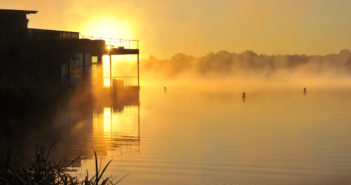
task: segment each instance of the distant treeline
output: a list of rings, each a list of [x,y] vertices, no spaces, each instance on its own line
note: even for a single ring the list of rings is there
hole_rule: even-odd
[[[216,53],[209,53],[208,55],[198,58],[182,54],[176,54],[168,60],[161,60],[151,57],[145,61],[142,67],[145,73],[149,72],[155,74],[165,75],[169,77],[176,77],[183,74],[196,75],[203,77],[219,78],[235,76],[258,77],[300,76],[316,76],[320,75],[335,76],[351,76],[351,52],[346,49],[339,51],[339,54],[319,55],[259,55],[252,51],[246,51],[238,54],[226,51],[220,51]]]

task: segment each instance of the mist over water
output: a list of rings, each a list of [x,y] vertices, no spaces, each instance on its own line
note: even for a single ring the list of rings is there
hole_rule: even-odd
[[[350,77],[351,73],[351,52],[345,49],[340,51],[340,53],[322,56],[316,55],[275,55],[271,56],[262,54],[262,55],[256,53],[252,51],[247,51],[240,53],[234,53],[223,50],[216,53],[210,53],[202,57],[195,57],[183,54],[177,54],[166,60],[161,60],[154,57],[151,57],[142,64],[142,68],[146,74],[159,75],[174,78],[182,76],[216,79],[245,77],[246,78],[315,78],[326,77],[341,78]]]
[[[312,185],[345,184],[351,183],[351,147],[350,140],[351,120],[349,113],[351,106],[351,83],[349,79],[351,71],[351,54],[347,49],[338,54],[323,56],[272,56],[258,55],[252,52],[237,54],[224,51],[197,58],[179,54],[168,60],[159,60],[152,58],[142,63],[141,76],[140,104],[129,104],[113,101],[93,86],[91,91],[86,91],[87,87],[75,90],[67,105],[59,110],[51,123],[42,128],[33,128],[22,138],[19,146],[27,146],[25,151],[37,141],[50,144],[58,140],[53,152],[56,159],[65,158],[74,158],[79,155],[83,156],[73,168],[73,174],[83,178],[87,169],[91,175],[95,170],[92,152],[96,150],[103,164],[113,160],[107,171],[107,175],[116,179],[126,174],[130,175],[120,183],[127,185],[140,184],[202,184],[289,185]],[[117,69],[122,66],[115,64],[113,71],[117,74],[122,71],[129,75],[129,70]],[[99,96],[103,99],[88,102],[89,96]],[[133,69],[134,63],[125,61],[126,69]]]
[[[231,86],[215,83],[183,83],[174,79],[167,87],[166,93],[161,84],[146,82],[141,90],[140,117],[140,130],[141,140],[138,152],[126,149],[122,152],[118,149],[111,150],[103,162],[113,159],[109,173],[112,176],[131,173],[121,184],[246,184],[251,185],[310,184],[315,185],[326,184],[345,184],[350,183],[351,161],[349,157],[351,153],[349,139],[350,122],[349,111],[351,103],[350,86],[337,87],[323,86],[309,88],[306,97],[303,93],[303,89],[293,85],[278,86],[266,88],[255,88],[253,84],[247,92],[245,104],[241,98],[241,87]],[[85,168],[92,169],[93,160],[83,160],[82,174]],[[128,127],[133,127],[134,123],[130,122]],[[117,119],[115,125],[121,124]]]
[[[128,154],[114,159],[112,166],[115,172],[122,173],[130,172],[130,176],[121,184],[245,184],[249,185],[312,184],[350,184],[351,162],[349,157],[351,153],[348,133],[350,120],[348,111],[350,107],[351,93],[350,73],[351,55],[347,49],[337,54],[322,56],[272,56],[258,55],[250,51],[239,54],[223,51],[198,58],[179,54],[168,60],[159,60],[152,57],[142,65],[142,81],[140,113],[141,125],[140,154]],[[245,100],[243,100],[243,92],[245,92]],[[111,156],[116,156],[112,151]]]

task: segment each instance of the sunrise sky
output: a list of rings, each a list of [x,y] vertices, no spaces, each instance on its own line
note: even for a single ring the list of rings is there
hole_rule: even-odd
[[[118,38],[139,39],[141,43],[141,52],[143,57],[147,58],[151,55],[162,58],[167,58],[180,52],[196,56],[201,56],[213,51],[225,50],[239,52],[250,49],[258,53],[271,54],[319,54],[336,53],[345,48],[351,48],[351,0],[345,0],[89,0],[61,0],[57,1],[45,0],[6,0],[0,2],[0,9],[30,9],[39,11],[37,15],[31,15],[29,26],[33,28],[39,28],[78,31],[85,35],[110,36]]]

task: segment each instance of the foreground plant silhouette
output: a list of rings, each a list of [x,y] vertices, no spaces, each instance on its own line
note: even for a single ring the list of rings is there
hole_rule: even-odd
[[[48,185],[108,185],[117,184],[123,180],[127,175],[123,176],[115,182],[112,182],[110,178],[103,178],[103,175],[111,162],[111,159],[105,166],[102,171],[99,170],[98,163],[98,159],[95,151],[94,150],[95,164],[95,174],[90,179],[88,172],[87,172],[84,180],[80,180],[76,177],[71,176],[68,172],[68,167],[72,165],[76,161],[81,157],[79,157],[73,160],[62,160],[58,162],[54,162],[49,160],[50,152],[52,146],[46,147],[41,145],[37,145],[34,159],[30,164],[26,165],[21,164],[21,162],[17,161],[12,154],[11,154],[6,150],[0,150],[0,184],[17,185],[25,185],[23,184],[37,185],[41,184]]]

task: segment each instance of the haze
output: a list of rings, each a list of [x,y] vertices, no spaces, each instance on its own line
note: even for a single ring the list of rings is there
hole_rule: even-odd
[[[68,0],[55,1],[39,0],[13,0],[0,2],[1,8],[18,9],[32,9],[40,11],[37,15],[31,15],[29,26],[35,28],[42,28],[78,31],[85,35],[96,35],[130,39],[141,39],[142,58],[147,58],[151,55],[163,58],[168,58],[179,52],[197,56],[203,56],[210,52],[216,52],[223,49],[235,52],[241,52],[249,49],[261,54],[321,54],[337,53],[342,49],[351,47],[351,25],[349,21],[351,17],[351,1],[345,0],[287,0],[283,1],[277,0],[222,0],[218,1],[210,0],[195,0],[191,1],[183,0],[150,0],[146,1],[134,0],[94,0],[90,1]]]

